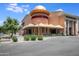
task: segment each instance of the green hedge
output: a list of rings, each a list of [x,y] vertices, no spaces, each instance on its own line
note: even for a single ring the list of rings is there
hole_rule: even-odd
[[[38,36],[38,40],[43,40],[43,36]]]
[[[29,41],[30,40],[30,36],[29,35],[25,35],[24,38],[25,41]]]
[[[25,41],[31,41],[29,40],[34,41],[37,39],[40,40],[43,40],[43,36],[38,35],[40,36],[36,35],[25,35],[24,38]]]
[[[35,35],[31,35],[31,40],[34,41],[36,40],[37,36]]]
[[[0,43],[1,41],[1,36],[0,38]]]
[[[12,38],[13,42],[17,42],[18,40],[16,36],[13,36]]]

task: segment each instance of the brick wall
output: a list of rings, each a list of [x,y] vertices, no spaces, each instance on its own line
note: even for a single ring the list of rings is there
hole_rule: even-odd
[[[63,13],[52,13],[50,14],[48,19],[44,18],[37,18],[31,19],[31,18],[30,14],[27,18],[26,17],[24,21],[25,25],[30,23],[39,24],[39,23],[48,24],[48,23],[51,24],[56,25],[60,25],[64,27],[64,15],[61,14]]]
[[[60,25],[64,27],[64,18],[65,20],[64,15],[57,13],[51,13],[49,17],[49,24],[58,25]]]
[[[48,19],[44,18],[36,18],[32,19],[32,21],[33,24],[38,24],[43,23],[44,24],[48,24]]]

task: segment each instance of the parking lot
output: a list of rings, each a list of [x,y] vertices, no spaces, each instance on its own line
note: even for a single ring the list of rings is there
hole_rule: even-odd
[[[79,37],[77,36],[55,36],[53,37],[45,37],[43,41],[28,41],[13,43],[15,42],[5,43],[0,43],[0,55],[3,56],[79,56]]]

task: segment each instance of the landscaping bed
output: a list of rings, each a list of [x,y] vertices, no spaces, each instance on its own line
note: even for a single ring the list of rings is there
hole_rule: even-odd
[[[24,37],[24,41],[34,41],[39,40],[39,41],[43,40],[43,36],[39,35],[25,35]]]

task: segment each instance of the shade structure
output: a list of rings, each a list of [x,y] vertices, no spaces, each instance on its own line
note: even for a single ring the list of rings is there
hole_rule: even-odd
[[[56,28],[62,28],[60,29],[65,28],[60,25],[56,25]]]
[[[47,27],[52,28],[56,28],[56,26],[52,24],[45,24],[41,23],[34,26],[37,27]]]
[[[50,24],[48,25],[46,26],[50,28],[55,28],[55,26],[56,25]]]
[[[36,24],[35,27],[45,27],[45,24],[41,23],[40,24]]]
[[[39,24],[29,24],[23,27],[23,29],[30,27],[43,27],[54,28],[64,28],[60,25],[46,24],[41,23]]]
[[[29,24],[25,26],[22,28],[24,29],[28,27],[34,27],[36,25],[32,24]]]
[[[37,24],[36,27],[38,26],[39,27],[49,27],[49,25],[47,24],[39,23],[41,24]]]

